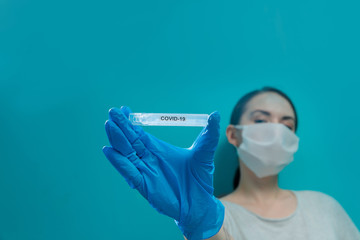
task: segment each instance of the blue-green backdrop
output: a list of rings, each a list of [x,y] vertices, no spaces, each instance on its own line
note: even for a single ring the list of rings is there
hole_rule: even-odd
[[[166,1],[162,0],[104,1],[65,0],[61,1],[29,0],[0,0],[0,231],[0,240],[27,239],[183,239],[173,220],[156,212],[135,190],[131,189],[103,155],[101,148],[108,143],[104,129],[109,107],[127,105],[135,112],[160,112],[209,113],[217,109],[221,115],[221,138],[216,156],[215,191],[217,195],[230,192],[233,172],[236,167],[235,151],[226,143],[225,132],[233,106],[243,94],[266,85],[280,88],[293,99],[299,115],[300,148],[293,163],[280,174],[280,184],[283,188],[320,191],[335,197],[360,228],[359,157],[359,62],[360,49],[358,1],[331,1],[319,0],[295,2],[289,1]],[[162,139],[182,147],[189,147],[202,128],[148,127],[148,131]]]

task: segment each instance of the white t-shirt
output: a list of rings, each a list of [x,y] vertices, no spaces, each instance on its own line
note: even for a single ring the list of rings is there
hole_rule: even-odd
[[[238,204],[219,199],[225,207],[225,212],[224,227],[235,240],[360,240],[360,233],[342,206],[332,197],[323,193],[315,191],[292,191],[297,198],[297,207],[294,213],[287,217],[279,219],[264,218],[245,208]]]

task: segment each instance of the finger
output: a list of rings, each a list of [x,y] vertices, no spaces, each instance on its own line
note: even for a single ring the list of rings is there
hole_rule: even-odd
[[[200,179],[202,179],[205,184],[201,185],[206,189],[206,191],[212,194],[214,189],[213,188],[213,175],[215,167],[214,166],[214,161],[213,163],[215,151],[217,146],[220,134],[220,124],[219,126],[220,118],[220,114],[217,112],[213,112],[209,117],[207,126],[203,130],[195,141],[193,145],[194,149],[194,159],[193,163],[195,163],[194,168],[195,172],[196,172]]]
[[[139,186],[143,183],[143,178],[141,174],[131,161],[112,148],[110,147],[103,147],[103,151],[105,155],[110,162],[125,179],[131,188],[137,188],[138,190]]]
[[[145,151],[143,156],[138,156],[136,152],[132,147],[128,140],[125,136],[121,130],[113,121],[109,120],[105,123],[106,134],[107,133],[109,141],[112,147],[119,152],[124,156],[130,160],[137,168],[142,165],[140,157],[149,156],[149,151]]]
[[[140,126],[134,125],[133,125],[130,123],[134,132],[138,135],[141,142],[143,143],[147,150],[154,154],[157,152],[162,151],[158,148],[164,143],[163,141],[148,133],[143,130]],[[126,106],[123,106],[119,109],[123,112],[124,116],[128,119],[129,118],[129,114],[133,112],[131,110],[130,108]],[[170,144],[166,145],[169,146],[169,145]]]
[[[135,152],[128,140],[118,126],[111,120],[107,120],[105,123],[105,129],[110,143],[113,148],[119,152],[124,156],[127,157],[133,153]]]
[[[117,108],[111,108],[109,111],[109,119],[111,119],[121,130],[137,154],[140,158],[145,155],[146,151],[147,151],[146,148],[140,139],[140,136],[134,131],[133,126],[126,115],[119,109]]]
[[[122,106],[120,109],[121,113],[122,112],[126,119],[129,119],[130,112],[131,113],[133,113],[131,109],[127,106]],[[136,132],[141,131],[143,132],[142,128],[140,126],[134,125],[130,122],[130,119],[129,121],[130,125],[132,129]]]
[[[215,151],[219,140],[220,134],[220,116],[219,112],[215,111],[216,112],[211,113],[208,119],[208,123],[207,125],[201,132],[195,141],[193,145],[193,147],[199,150],[211,151]]]
[[[144,135],[149,134],[147,133],[139,126],[131,124],[131,122],[129,121],[132,128],[136,134],[140,137],[142,137]],[[130,108],[126,106],[122,106],[120,109],[121,111],[128,120],[129,118],[130,113],[132,113],[131,109]]]

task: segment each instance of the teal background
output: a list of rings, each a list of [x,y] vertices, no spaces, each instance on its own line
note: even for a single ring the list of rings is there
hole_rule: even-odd
[[[266,85],[279,88],[289,95],[298,110],[300,147],[294,161],[280,175],[280,186],[287,189],[320,191],[335,197],[360,228],[359,157],[359,62],[360,46],[358,1],[260,1],[88,1],[0,0],[0,240],[25,239],[183,239],[173,220],[156,212],[136,190],[131,189],[103,155],[101,148],[108,143],[104,128],[110,107],[130,106],[134,112],[207,113],[217,110],[221,113],[221,138],[216,155],[215,192],[217,196],[231,191],[232,178],[237,162],[234,150],[226,143],[225,132],[233,106],[243,94]],[[168,142],[184,147],[190,146],[202,128],[146,127],[147,131]]]

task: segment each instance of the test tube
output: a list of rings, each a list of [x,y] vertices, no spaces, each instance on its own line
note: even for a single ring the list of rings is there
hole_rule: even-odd
[[[171,113],[129,113],[129,119],[133,125],[148,126],[195,126],[202,127],[207,125],[209,114],[193,114]]]

